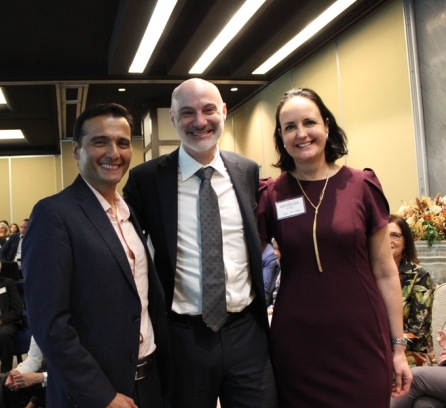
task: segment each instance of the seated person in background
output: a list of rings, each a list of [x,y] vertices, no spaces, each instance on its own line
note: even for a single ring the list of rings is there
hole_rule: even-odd
[[[20,296],[15,283],[12,279],[4,278],[0,277],[0,357],[1,361],[0,368],[0,373],[6,373],[12,369],[13,355],[14,348],[13,337],[21,325],[21,319],[23,311],[23,302]],[[0,273],[1,271],[1,263],[0,265]]]
[[[19,268],[21,270],[21,259],[22,255],[21,251],[22,241],[27,229],[28,219],[24,219],[20,225],[20,232],[16,234],[11,235],[7,242],[0,249],[0,261],[14,261],[18,262]]]
[[[0,247],[4,245],[8,239],[10,235],[10,230],[7,224],[3,221],[1,221],[0,224]]]
[[[19,228],[17,224],[13,223],[12,223],[9,228],[10,232],[10,234],[17,233],[19,233]]]
[[[273,304],[273,292],[275,288],[277,277],[280,272],[280,266],[277,258],[275,252],[275,250],[272,244],[267,244],[262,254],[262,261],[263,275],[265,295],[266,305],[268,307]]]
[[[439,362],[439,366],[429,367],[416,367],[412,369],[413,381],[410,390],[408,394],[398,398],[392,398],[390,408],[442,408],[446,407],[446,367],[442,366],[446,363],[446,332],[443,330],[439,330],[437,339],[440,345],[443,349]]]
[[[432,306],[433,297],[432,282],[429,274],[422,267],[417,264],[418,260],[413,238],[410,228],[405,220],[400,217],[394,215],[390,215],[389,220],[389,226],[392,254],[399,271],[401,283],[403,299],[403,319],[405,336],[408,340],[406,355],[410,367],[431,365],[434,358],[431,332]]]
[[[4,379],[2,383],[3,401],[8,408],[23,408],[21,407],[31,408],[44,407],[45,405],[47,376],[45,371],[43,355],[32,336],[30,346],[26,360],[18,365],[16,369],[10,371]],[[2,407],[0,402],[0,408]]]

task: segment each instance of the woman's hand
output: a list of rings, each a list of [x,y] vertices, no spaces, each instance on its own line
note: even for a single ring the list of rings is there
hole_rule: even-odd
[[[440,358],[438,362],[439,367],[443,362],[446,361],[446,350],[443,350],[441,353]]]
[[[394,345],[393,359],[394,375],[394,381],[391,396],[394,398],[402,396],[409,392],[412,381],[412,373],[409,367],[404,351],[404,347],[398,345]]]
[[[441,330],[438,330],[439,337],[438,335],[437,340],[439,344],[443,349],[444,350],[446,350],[446,334],[445,330],[439,329]]]

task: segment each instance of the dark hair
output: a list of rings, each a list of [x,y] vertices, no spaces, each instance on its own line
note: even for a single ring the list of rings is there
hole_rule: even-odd
[[[333,163],[338,159],[342,157],[348,153],[347,146],[347,137],[345,133],[337,124],[333,114],[324,104],[322,100],[317,93],[310,89],[304,88],[294,88],[285,93],[278,105],[275,116],[276,120],[274,135],[275,146],[279,157],[278,162],[272,165],[279,168],[283,171],[293,170],[295,166],[294,160],[287,152],[283,144],[280,122],[279,118],[281,110],[286,102],[295,97],[304,97],[314,102],[318,108],[324,121],[328,119],[328,128],[329,126],[328,138],[325,149],[325,159],[327,163]]]
[[[134,123],[132,115],[128,111],[124,106],[118,104],[112,103],[105,103],[101,104],[93,104],[87,107],[79,116],[76,120],[74,124],[73,135],[73,141],[80,145],[83,137],[85,134],[83,127],[85,121],[99,116],[109,116],[117,118],[122,117],[126,119],[130,127],[131,134],[133,133],[133,129]]]
[[[398,225],[402,232],[405,244],[405,248],[403,252],[403,257],[408,261],[415,263],[419,263],[419,259],[418,259],[413,237],[411,230],[407,222],[403,218],[396,215],[391,214],[389,217],[389,223],[394,223]]]

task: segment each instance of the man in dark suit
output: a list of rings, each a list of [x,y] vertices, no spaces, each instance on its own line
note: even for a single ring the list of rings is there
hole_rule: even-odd
[[[256,201],[255,196],[258,184],[258,164],[234,153],[220,151],[216,144],[222,133],[226,116],[226,107],[217,88],[212,84],[200,79],[192,79],[182,83],[173,93],[170,118],[182,142],[180,148],[169,154],[140,165],[131,171],[124,192],[125,199],[135,211],[143,229],[153,244],[156,264],[165,292],[166,306],[169,311],[169,323],[175,387],[169,406],[177,408],[215,408],[218,396],[223,407],[276,407],[276,392],[268,351],[268,326],[262,276],[261,248],[257,232],[255,216]],[[222,253],[222,297],[226,300],[223,323],[215,327],[204,317],[204,284],[207,277],[203,272],[206,254],[202,249],[207,242],[202,236],[200,202],[201,178],[195,173],[212,166],[211,186],[219,200],[215,205],[221,221],[221,230],[218,234],[219,248],[216,252]]]
[[[73,141],[73,156],[77,160],[80,174],[73,184],[54,196],[42,200],[34,207],[23,244],[23,268],[30,328],[48,363],[47,407],[124,407],[129,408],[162,407],[162,395],[169,387],[170,364],[167,322],[162,288],[142,233],[125,203],[116,190],[116,186],[128,169],[132,153],[131,138],[132,118],[124,107],[114,104],[101,104],[88,107],[75,122]]]
[[[24,219],[20,225],[20,233],[12,234],[5,244],[1,247],[0,252],[0,261],[4,262],[7,261],[16,261],[20,263],[21,257],[21,244],[24,236],[26,232],[28,223],[28,219]]]
[[[0,354],[1,364],[0,373],[6,373],[12,369],[13,355],[14,348],[13,337],[21,325],[21,319],[23,311],[23,303],[15,283],[12,279],[4,278],[0,277]]]

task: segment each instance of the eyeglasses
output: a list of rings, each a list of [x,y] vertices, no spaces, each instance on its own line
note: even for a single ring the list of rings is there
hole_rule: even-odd
[[[389,234],[390,236],[390,240],[393,241],[400,241],[403,235],[404,234],[393,232]]]

